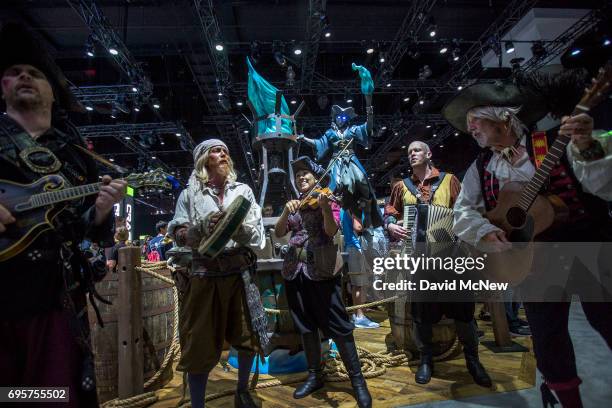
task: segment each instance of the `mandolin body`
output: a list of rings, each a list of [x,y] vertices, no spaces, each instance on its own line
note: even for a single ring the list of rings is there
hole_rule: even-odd
[[[16,218],[16,222],[6,225],[6,231],[0,235],[0,262],[10,259],[23,251],[42,233],[53,228],[52,223],[55,217],[64,209],[66,205],[59,205],[27,209],[27,204],[32,195],[63,188],[63,179],[59,176],[50,175],[42,178],[31,184],[21,184],[0,179],[0,203]]]

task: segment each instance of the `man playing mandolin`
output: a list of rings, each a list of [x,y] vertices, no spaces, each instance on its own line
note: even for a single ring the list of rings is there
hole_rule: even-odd
[[[97,400],[85,294],[93,285],[88,265],[77,246],[86,237],[104,247],[113,245],[113,205],[123,198],[127,183],[104,176],[98,195],[67,202],[67,207],[52,220],[53,227],[32,238],[30,244],[9,255],[0,264],[4,291],[0,298],[0,386],[69,387],[69,401],[67,407],[97,407]],[[32,35],[20,26],[6,24],[3,28],[0,41],[2,98],[6,104],[6,115],[0,116],[0,159],[1,177],[10,182],[28,184],[50,174],[59,174],[72,186],[98,182],[98,175],[94,161],[74,146],[85,146],[78,134],[59,116],[60,109],[71,109],[71,95],[61,72]],[[16,236],[31,219],[39,215],[44,222],[47,209],[43,207],[42,212],[11,212],[0,201],[0,242],[26,237],[30,231],[23,231],[24,237]]]
[[[248,324],[250,310],[248,306],[253,299],[247,301],[242,273],[255,267],[256,257],[250,248],[263,248],[265,238],[261,211],[250,187],[245,184],[237,182],[232,161],[225,143],[217,139],[211,139],[201,142],[194,150],[195,168],[189,180],[189,185],[178,198],[174,219],[168,224],[168,233],[174,238],[177,245],[191,247],[193,256],[187,284],[183,288],[183,297],[179,310],[181,357],[178,369],[187,373],[192,407],[204,407],[205,391],[209,373],[219,360],[225,340],[238,350],[238,382],[234,400],[236,407],[256,407],[248,391],[248,380],[255,353],[259,346],[253,327]],[[250,209],[221,253],[213,258],[200,254],[200,243],[214,233],[217,228],[222,228],[221,221],[229,205],[242,197],[250,202]]]
[[[537,170],[547,170],[549,179],[544,188],[544,193],[557,195],[569,209],[569,219],[557,228],[546,230],[536,236],[536,241],[579,242],[610,241],[611,222],[605,202],[612,198],[611,144],[608,140],[593,136],[593,119],[585,113],[563,118],[560,128],[546,132],[528,132],[528,127],[534,124],[549,111],[557,116],[569,114],[566,108],[556,112],[551,107],[551,98],[544,100],[528,89],[507,83],[473,85],[465,89],[447,104],[443,110],[444,117],[456,128],[472,135],[481,147],[486,148],[469,168],[463,180],[463,185],[455,206],[454,231],[459,238],[475,246],[484,244],[495,251],[503,251],[512,247],[511,238],[503,229],[491,223],[484,215],[502,203],[503,188],[511,182],[530,182]],[[545,380],[545,384],[542,388],[544,404],[553,403],[554,397],[549,390],[554,390],[563,407],[581,407],[581,401],[578,387],[581,381],[577,374],[574,353],[568,330],[569,302],[525,302],[525,309],[532,332],[537,365]],[[612,304],[583,302],[582,306],[590,324],[612,345],[612,328],[609,317],[612,313]],[[541,150],[541,146],[550,146],[548,153],[566,153],[557,164],[547,165],[544,157],[551,157]],[[572,138],[566,149],[559,149],[553,146],[552,140],[563,137]],[[569,87],[565,86],[558,90],[559,99],[566,104],[570,94]],[[574,99],[569,109],[578,102]],[[550,90],[556,82],[550,81]],[[558,78],[558,83],[568,83]]]

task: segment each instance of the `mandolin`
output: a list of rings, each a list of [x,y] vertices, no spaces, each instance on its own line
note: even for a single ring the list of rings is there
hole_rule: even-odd
[[[54,228],[53,221],[66,207],[69,201],[99,193],[102,183],[100,182],[70,187],[65,187],[66,183],[62,176],[56,174],[45,176],[30,184],[21,184],[5,180],[0,180],[0,204],[6,208],[17,220],[13,223],[6,225],[6,231],[0,235],[0,262],[10,259],[23,251],[43,232]],[[156,188],[171,189],[172,185],[169,176],[159,169],[150,172],[130,175],[124,179],[132,188]]]
[[[511,242],[524,244],[513,245],[513,249],[495,254],[490,254],[487,262],[488,272],[495,280],[517,284],[523,281],[530,273],[534,255],[532,242],[535,236],[551,227],[554,223],[559,221],[559,213],[556,209],[562,208],[562,203],[558,197],[541,195],[539,192],[550,175],[552,169],[556,166],[566,150],[566,146],[571,141],[571,136],[559,134],[548,151],[542,163],[528,183],[511,182],[504,185],[499,194],[496,207],[484,215],[493,224],[505,231],[508,238]],[[572,112],[572,116],[587,112],[604,100],[610,90],[612,79],[612,66],[609,62],[605,67],[600,69],[597,78],[593,80],[591,87],[586,89],[583,96]]]

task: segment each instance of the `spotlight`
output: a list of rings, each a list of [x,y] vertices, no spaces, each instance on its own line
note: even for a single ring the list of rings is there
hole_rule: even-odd
[[[375,50],[374,49],[373,47],[370,47],[366,49],[366,53],[369,54],[373,54]]]
[[[248,134],[249,132],[250,131],[246,129],[244,130],[243,131],[244,134]]]
[[[462,87],[464,86],[460,85],[458,87],[457,85],[457,90],[460,91],[464,88]]]
[[[431,128],[431,125],[427,124],[429,125],[426,125],[426,128]]]
[[[611,40],[608,38],[604,38],[603,42],[603,46],[609,46],[611,44]]]
[[[295,84],[295,76],[296,76],[292,66],[288,66],[286,74],[286,83],[287,87],[293,87]]]
[[[273,55],[275,60],[281,67],[285,67],[287,63],[287,61],[285,57],[282,53],[281,51],[275,51]]]
[[[110,157],[109,160],[110,162],[114,162],[116,160],[112,157]]]
[[[448,50],[448,45],[445,43],[443,43],[439,51],[440,54],[445,54]]]
[[[571,56],[575,56],[579,55],[582,51],[580,48],[576,48],[572,50],[570,54]]]
[[[128,136],[124,136],[125,141],[126,140],[130,140],[131,138]]]
[[[243,106],[243,102],[239,101],[235,104],[240,107]]]
[[[542,42],[543,41],[537,41],[532,44],[531,49],[533,56],[537,59],[544,58],[547,54],[547,52]]]
[[[324,36],[326,37],[324,38],[329,38],[331,37],[331,33],[332,32],[328,31],[326,32],[325,32]]]
[[[422,97],[420,98],[419,99],[419,105],[424,105],[425,101],[426,100]]]
[[[119,53],[117,49],[113,47],[110,47],[108,50],[110,54],[115,56]]]
[[[261,55],[260,46],[258,41],[252,41],[250,45],[250,57],[254,64],[258,64],[257,63],[261,57]]]
[[[84,108],[88,111],[92,111],[94,110],[93,107],[89,106],[87,106]]]
[[[505,44],[505,49],[507,54],[513,53],[515,50],[515,49],[514,45],[512,41],[507,41]]]
[[[455,132],[454,135],[455,136],[459,136],[459,132]]]
[[[299,48],[295,48],[293,52],[294,52],[295,55],[300,55],[302,54],[302,50],[298,47]]]
[[[218,43],[215,45],[215,49],[220,52],[224,50],[224,46],[220,43]]]
[[[454,48],[452,52],[452,60],[456,62],[457,61],[460,59],[460,49],[458,48]]]
[[[428,26],[427,27],[427,32],[428,32],[430,37],[435,37],[437,33],[437,26],[433,17],[430,17]]]
[[[135,106],[137,107],[134,107],[134,111],[136,112],[140,112],[140,111],[139,107]]]
[[[132,87],[132,91],[136,93],[137,91],[138,93],[138,89],[136,87]]]
[[[93,40],[91,36],[89,36],[85,46],[86,51],[85,51],[87,56],[90,57],[94,57],[95,55],[95,46]]]
[[[391,87],[392,83],[391,85],[391,82],[388,82],[386,85],[386,87]]]
[[[294,99],[293,99],[289,102],[293,105],[294,105],[298,102]]]
[[[387,126],[382,126],[381,128],[382,130],[386,130],[387,128]]]
[[[408,102],[410,99],[410,97],[404,97],[403,100],[404,102]]]
[[[182,136],[181,133],[175,133],[175,134],[177,137],[181,137]]]
[[[382,51],[379,56],[379,61],[380,63],[384,63],[385,61],[385,55]]]
[[[160,105],[156,103],[154,103],[153,106],[154,109],[159,109],[160,107]]]
[[[350,98],[349,98],[347,99],[346,100],[347,103],[351,103],[354,101]]]
[[[156,156],[151,156],[151,159],[155,160],[156,158]],[[160,189],[160,191],[161,191],[161,190]]]

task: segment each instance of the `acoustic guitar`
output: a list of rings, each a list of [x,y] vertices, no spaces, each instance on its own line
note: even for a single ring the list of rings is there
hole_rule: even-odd
[[[67,206],[66,202],[98,193],[102,184],[101,182],[65,188],[66,183],[61,175],[47,175],[30,184],[21,184],[5,180],[0,180],[0,204],[6,208],[16,218],[16,222],[6,225],[6,231],[0,235],[0,262],[10,259],[23,251],[42,233],[54,228],[53,221]],[[130,187],[137,188],[171,189],[172,185],[169,180],[169,176],[159,169],[141,174],[131,174],[125,179]]]
[[[534,256],[533,243],[534,237],[546,230],[556,223],[562,222],[567,210],[559,197],[551,195],[544,196],[539,193],[551,172],[565,152],[571,136],[559,134],[548,151],[544,159],[532,178],[528,183],[511,182],[504,185],[499,194],[496,207],[484,215],[493,224],[504,230],[509,240],[514,243],[511,250],[488,254],[487,267],[487,276],[501,282],[508,282],[512,285],[516,285],[521,282],[530,274]],[[604,100],[610,90],[612,78],[612,64],[608,63],[605,67],[600,69],[597,78],[593,80],[591,87],[586,89],[583,96],[572,112],[572,116],[587,112]]]

